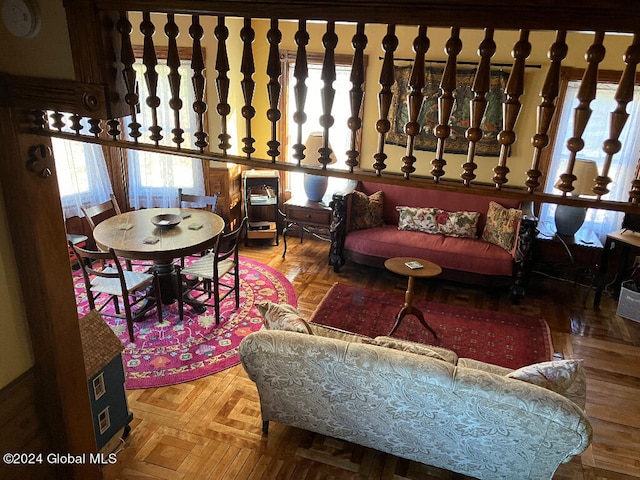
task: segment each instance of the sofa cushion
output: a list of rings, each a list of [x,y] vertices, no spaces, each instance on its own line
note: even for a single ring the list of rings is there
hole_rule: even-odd
[[[293,306],[286,304],[277,304],[267,300],[266,302],[256,303],[256,307],[262,316],[265,328],[271,330],[282,330],[291,331],[308,334],[314,334],[307,323],[301,316],[299,312]]]
[[[489,205],[489,209],[487,213],[486,223],[482,233],[482,239],[499,246],[509,252],[513,252],[515,245],[521,220],[523,214],[521,210],[512,208],[506,208],[496,202],[491,201]]]
[[[464,211],[450,212],[443,210],[439,210],[436,215],[436,221],[438,225],[438,232],[446,235],[456,237],[473,238],[477,238],[478,232],[477,224],[480,216],[479,212]]]
[[[350,230],[357,230],[383,226],[383,217],[382,219],[384,195],[381,190],[370,195],[367,195],[359,191],[355,191],[352,200],[351,215]]]
[[[454,351],[439,347],[395,338],[387,336],[379,336],[374,338],[371,344],[379,346],[407,352],[430,357],[455,365],[457,364],[458,356]]]
[[[586,398],[586,378],[581,365],[583,360],[570,359],[572,360],[559,360],[539,363],[523,367],[507,374],[507,377],[523,381],[540,386],[560,394],[564,396],[575,403],[583,409],[585,408]]]
[[[386,225],[382,227],[353,231],[346,236],[344,247],[346,251],[357,252],[362,252],[373,257],[384,258],[391,258],[400,255],[419,258],[434,262],[444,269],[455,270],[490,275],[512,276],[513,260],[511,255],[500,247],[480,239],[460,238],[414,231],[398,230],[397,225]]]
[[[436,219],[439,209],[427,207],[423,208],[403,206],[395,207],[399,214],[398,230],[406,230],[419,231],[427,233],[439,233],[439,228]]]

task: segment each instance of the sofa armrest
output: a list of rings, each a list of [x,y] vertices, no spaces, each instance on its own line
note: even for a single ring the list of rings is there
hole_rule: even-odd
[[[335,272],[339,272],[339,269],[344,265],[345,261],[343,250],[346,236],[348,229],[348,224],[350,216],[351,197],[357,186],[357,182],[350,182],[348,188],[341,192],[334,193],[330,206],[332,209],[332,222],[330,226],[331,245],[329,256],[329,265],[333,266]]]
[[[510,295],[513,303],[518,303],[523,296],[526,283],[530,269],[532,253],[532,248],[537,232],[538,219],[534,214],[532,201],[523,201],[521,207],[523,214],[520,226],[516,247],[514,251],[514,274],[515,280],[511,288]]]

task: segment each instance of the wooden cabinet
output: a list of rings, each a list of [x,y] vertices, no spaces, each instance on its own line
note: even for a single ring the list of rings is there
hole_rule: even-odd
[[[210,166],[207,173],[206,195],[218,194],[216,213],[225,220],[226,227],[225,231],[233,230],[238,225],[242,215],[242,166],[233,164],[229,164],[226,166]]]

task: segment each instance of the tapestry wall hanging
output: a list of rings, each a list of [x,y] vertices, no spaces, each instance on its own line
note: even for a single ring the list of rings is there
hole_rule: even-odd
[[[501,70],[491,71],[490,90],[486,93],[487,106],[481,125],[483,136],[476,146],[476,154],[484,156],[498,156],[501,148],[496,136],[502,129],[503,114],[502,106],[505,96],[505,89],[509,74]],[[451,134],[445,143],[445,153],[466,153],[468,149],[468,141],[464,135],[470,124],[470,101],[475,96],[472,88],[476,69],[460,69],[457,73],[457,81],[458,85],[454,94],[454,104],[450,120]],[[415,140],[415,149],[432,151],[436,151],[437,139],[432,130],[438,125],[438,99],[441,79],[443,72],[443,68],[426,67],[426,73],[423,103],[418,118],[421,128]],[[410,92],[409,80],[411,75],[412,66],[394,66],[395,83],[393,89],[394,95],[390,111],[391,129],[386,138],[386,143],[405,146],[407,142],[405,125],[408,121],[407,97]]]

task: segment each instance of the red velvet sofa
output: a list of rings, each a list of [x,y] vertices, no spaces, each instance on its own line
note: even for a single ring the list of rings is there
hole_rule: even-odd
[[[469,283],[493,286],[508,286],[512,301],[517,302],[523,295],[532,242],[535,236],[537,220],[533,214],[532,205],[523,205],[517,200],[499,197],[484,196],[361,181],[353,190],[335,194],[332,201],[333,217],[329,262],[337,273],[347,260],[371,266],[382,267],[386,259],[398,256],[410,256],[432,261],[443,268],[442,278]],[[477,238],[466,238],[398,229],[399,215],[396,206],[421,207],[433,207],[451,212],[462,211],[480,212],[477,225]],[[514,248],[511,252],[481,238],[490,204],[492,200],[506,208],[522,209],[522,217],[517,230]],[[383,226],[351,230],[352,209],[354,190],[370,195],[379,191],[383,192]]]

